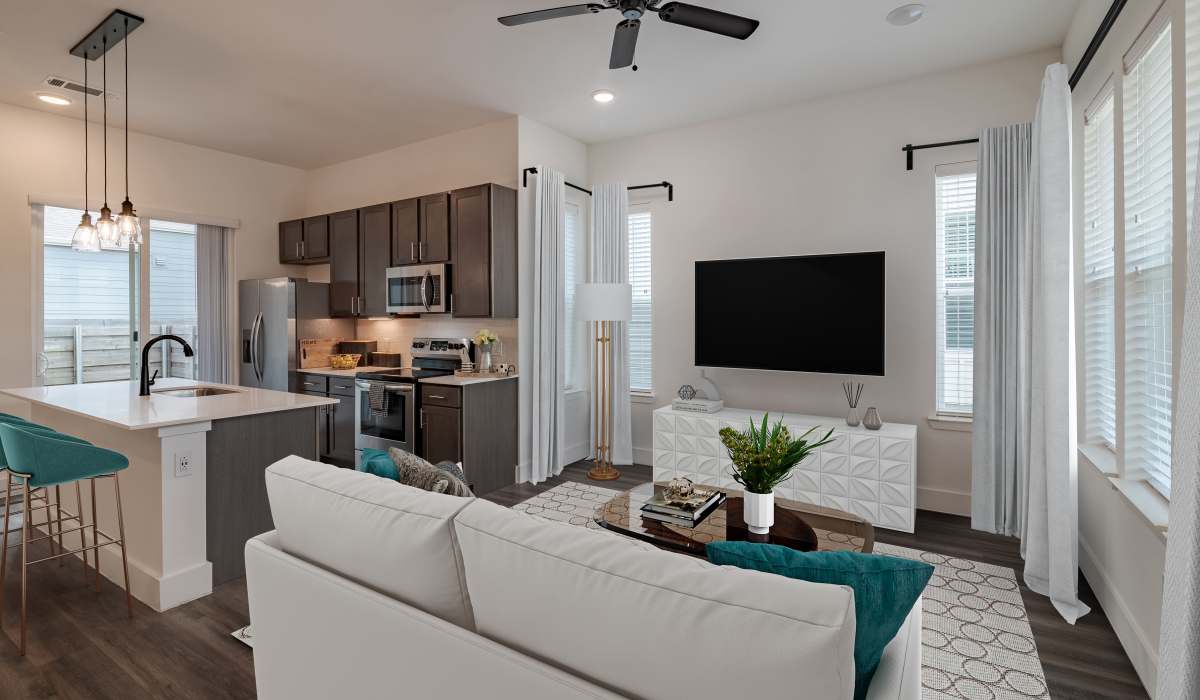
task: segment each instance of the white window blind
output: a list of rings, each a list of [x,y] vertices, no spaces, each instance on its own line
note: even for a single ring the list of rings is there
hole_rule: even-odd
[[[1200,0],[1185,0],[1185,64],[1187,129],[1186,134],[1186,161],[1188,209],[1189,217],[1194,207],[1197,152],[1200,147]]]
[[[652,369],[652,321],[651,264],[652,217],[650,211],[631,211],[628,217],[629,264],[629,280],[632,287],[632,319],[628,325],[630,344],[630,388],[632,392],[653,392]]]
[[[1150,26],[1157,33],[1140,39],[1135,58],[1127,59],[1124,87],[1125,251],[1125,463],[1129,474],[1142,475],[1159,491],[1169,496],[1171,463],[1172,407],[1172,79],[1170,22],[1159,22]]]
[[[1084,117],[1084,207],[1083,211],[1084,321],[1084,371],[1085,441],[1116,451],[1116,366],[1114,232],[1114,95],[1107,88]]]
[[[581,207],[576,203],[567,201],[565,222],[564,263],[564,327],[564,385],[568,390],[580,387],[580,368],[584,329],[576,314],[576,288],[581,279],[582,254],[584,243],[582,237]]]
[[[973,376],[976,164],[971,163],[937,167],[935,171],[936,249],[936,317],[937,413],[968,416],[973,410]]]

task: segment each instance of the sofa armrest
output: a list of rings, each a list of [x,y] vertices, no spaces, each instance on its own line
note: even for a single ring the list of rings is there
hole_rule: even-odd
[[[885,649],[865,700],[919,700],[921,696],[922,640],[922,602],[919,598],[906,619],[904,624]]]

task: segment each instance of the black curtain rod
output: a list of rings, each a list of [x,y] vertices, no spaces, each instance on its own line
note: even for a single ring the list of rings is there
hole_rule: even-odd
[[[666,188],[668,191],[668,201],[673,203],[674,191],[674,185],[666,181],[659,183],[645,185],[631,186],[627,187],[628,190],[638,190],[658,188]],[[522,187],[528,187],[528,174],[538,174],[537,167],[530,167],[523,170],[523,176]],[[589,190],[568,182],[563,182],[566,186],[591,196],[593,193]]]
[[[1082,56],[1079,63],[1069,78],[1069,88],[1073,91],[1090,65],[1097,52],[1116,22],[1128,0],[1114,0]],[[908,144],[900,149],[906,153],[906,170],[910,171],[914,170],[913,157],[913,152],[917,150],[955,146],[979,142],[979,138],[918,145]]]

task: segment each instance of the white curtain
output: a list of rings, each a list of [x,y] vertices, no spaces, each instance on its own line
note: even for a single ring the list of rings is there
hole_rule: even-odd
[[[1158,690],[1156,697],[1160,700],[1186,700],[1200,697],[1200,665],[1196,657],[1200,644],[1200,474],[1200,368],[1200,177],[1197,186],[1189,230],[1186,295],[1181,346],[1179,350],[1179,379],[1175,395],[1176,409],[1173,437],[1173,462],[1159,657]]]
[[[234,320],[237,314],[231,305],[235,303],[232,249],[232,231],[224,227],[199,224],[196,233],[198,325],[196,343],[197,379],[220,383],[231,383],[235,375],[234,358]]]
[[[594,185],[592,201],[592,234],[590,283],[629,283],[628,234],[628,193],[625,183]],[[624,322],[612,323],[613,353],[613,431],[612,462],[617,465],[632,465],[631,408],[628,329]],[[591,454],[595,454],[595,416],[589,422],[591,434],[590,444]],[[593,348],[591,358],[593,372],[595,366],[594,331],[589,330]]]
[[[565,357],[564,289],[566,216],[564,178],[562,172],[539,166],[533,213],[533,294],[530,324],[532,345],[531,367],[522,372],[530,384],[532,441],[531,462],[531,481],[537,484],[562,472],[561,445],[564,424],[563,397]]]
[[[1028,425],[1028,394],[1024,371],[1028,360],[1024,353],[1026,346],[1019,324],[1027,300],[1019,277],[1026,225],[1031,157],[1032,126],[1028,123],[982,130],[980,137],[976,201],[975,315],[971,510],[973,528],[1019,538],[1026,508],[1025,452],[1018,449]]]
[[[1023,337],[1029,339],[1029,404],[1027,516],[1022,531],[1021,552],[1025,560],[1024,579],[1029,588],[1050,598],[1056,609],[1071,624],[1090,609],[1078,599],[1078,517],[1076,393],[1071,166],[1071,98],[1066,65],[1054,64],[1046,68],[1033,128],[1031,179],[1028,213],[1028,247],[1024,258],[1029,292],[1028,325],[1022,324]]]

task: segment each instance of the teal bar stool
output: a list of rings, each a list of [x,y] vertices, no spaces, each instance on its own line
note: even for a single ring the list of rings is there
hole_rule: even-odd
[[[118,473],[128,467],[128,459],[116,452],[94,446],[80,439],[54,432],[40,426],[32,426],[11,422],[0,422],[0,444],[10,476],[5,502],[10,502],[13,477],[21,478],[24,513],[30,513],[32,491],[87,480],[91,483],[93,545],[83,544],[79,550],[53,552],[53,533],[39,539],[51,539],[51,555],[30,562],[28,550],[30,526],[21,527],[21,611],[20,652],[23,657],[26,651],[27,621],[27,571],[31,565],[95,549],[95,585],[100,590],[99,547],[114,545],[120,546],[128,615],[133,615],[129,584],[128,569]],[[117,539],[98,529],[96,505],[96,479],[112,478],[115,490],[118,533]],[[3,551],[7,553],[8,517],[4,522]],[[84,526],[80,517],[80,527],[68,531],[79,530],[82,542]],[[64,532],[59,521],[59,536]],[[54,532],[47,526],[48,533]]]

